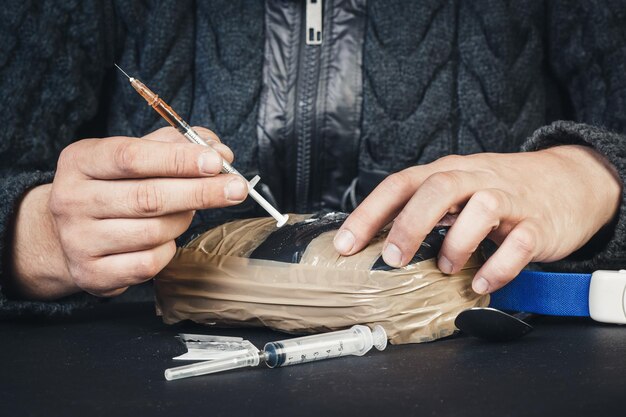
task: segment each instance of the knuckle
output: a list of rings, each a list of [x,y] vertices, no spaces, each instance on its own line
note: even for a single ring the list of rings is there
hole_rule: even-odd
[[[139,257],[136,264],[134,268],[133,276],[139,281],[144,281],[149,279],[157,275],[161,268],[161,263],[156,255],[155,251],[149,251]]]
[[[57,164],[57,171],[62,171],[60,170],[66,169],[73,164],[76,158],[77,153],[76,148],[79,146],[75,143],[73,143],[64,148],[61,152],[58,159]]]
[[[137,174],[137,163],[141,156],[139,146],[131,141],[125,140],[115,146],[113,153],[113,160],[116,167],[120,172],[121,174],[128,175]]]
[[[164,208],[164,201],[161,189],[152,181],[141,181],[133,190],[131,193],[130,204],[134,212],[140,215],[154,215],[162,212]]]
[[[52,215],[56,217],[60,217],[69,211],[69,209],[71,206],[70,200],[66,194],[58,192],[52,192],[49,198],[48,205],[49,210]]]
[[[67,217],[67,216],[80,214],[80,211],[84,209],[85,202],[82,193],[76,191],[76,187],[69,185],[60,186],[54,184],[50,195],[47,202],[49,211],[54,217],[59,218]]]
[[[502,204],[502,200],[499,194],[494,191],[490,190],[481,190],[472,195],[471,201],[478,206],[478,210],[490,217],[496,217],[500,211]]]
[[[207,208],[212,206],[215,200],[216,191],[211,180],[205,181],[200,181],[193,194],[193,199],[192,204],[194,208]]]
[[[534,229],[534,228],[527,225],[523,226],[519,226],[512,231],[509,235],[509,237],[512,241],[518,251],[520,251],[525,258],[530,258],[534,253],[537,246],[537,234]]]
[[[96,295],[100,294],[110,289],[102,280],[99,273],[93,266],[88,263],[73,263],[69,268],[70,274],[73,278],[74,283],[83,290]]]
[[[176,146],[173,151],[170,165],[168,169],[170,175],[180,176],[184,175],[187,171],[187,166],[189,163],[189,157],[186,151],[186,149],[180,146]]]
[[[457,190],[458,184],[458,180],[456,174],[449,172],[437,172],[428,177],[424,183],[424,186],[430,188],[432,192],[438,195],[440,194],[445,195],[453,194]]]
[[[97,145],[101,141],[97,139],[83,139],[78,141],[71,143],[64,148],[61,152],[59,156],[59,160],[66,162],[74,162],[82,156],[90,148]]]
[[[89,207],[109,208],[111,205],[111,201],[110,196],[104,193],[100,192],[95,192],[95,191],[85,196],[85,205]]]
[[[397,193],[402,194],[411,188],[412,181],[410,173],[405,170],[393,174],[384,179],[381,185],[392,193]]]
[[[440,158],[439,158],[437,162],[441,163],[441,164],[451,168],[452,169],[459,169],[463,164],[466,158],[466,157],[454,154],[450,155],[447,155]]]

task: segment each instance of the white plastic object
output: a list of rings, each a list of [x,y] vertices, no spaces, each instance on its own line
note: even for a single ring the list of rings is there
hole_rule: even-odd
[[[245,353],[237,356],[202,362],[166,369],[164,375],[166,380],[173,380],[197,376],[215,373],[249,366],[257,366],[260,361],[259,351],[255,348],[251,348]]]
[[[203,361],[221,359],[241,355],[255,348],[252,343],[239,337],[188,334],[181,333],[177,337],[187,347],[187,352],[181,355],[174,357],[173,360],[184,360]]]
[[[248,183],[249,187],[254,188],[256,185],[260,180],[260,179],[259,175],[255,175]]]
[[[618,324],[626,324],[626,270],[613,271],[609,270],[598,270],[593,273],[590,284],[589,297],[589,309],[591,318],[596,321],[600,322]]]

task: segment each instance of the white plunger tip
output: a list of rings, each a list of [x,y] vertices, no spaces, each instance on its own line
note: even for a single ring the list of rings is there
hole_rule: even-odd
[[[387,346],[387,335],[385,329],[380,325],[375,325],[372,331],[373,343],[379,351],[383,351]]]
[[[279,219],[277,219],[277,227],[279,228],[285,225],[287,222],[289,218],[289,215],[286,214],[281,216],[283,217]]]

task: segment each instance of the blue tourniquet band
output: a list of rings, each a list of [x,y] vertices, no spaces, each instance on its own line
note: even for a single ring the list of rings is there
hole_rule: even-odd
[[[505,310],[509,310],[557,316],[584,316],[589,317],[589,293],[591,274],[555,273],[532,271],[524,270],[516,278],[504,287],[491,295],[490,307]]]

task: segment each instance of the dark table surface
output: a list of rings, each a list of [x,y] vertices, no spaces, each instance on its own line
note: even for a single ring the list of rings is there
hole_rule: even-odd
[[[516,342],[494,344],[463,336],[420,345],[389,346],[385,352],[372,351],[363,358],[349,357],[276,369],[250,368],[222,374],[168,382],[163,379],[163,370],[176,364],[170,358],[186,350],[174,337],[179,332],[244,336],[260,347],[267,341],[284,339],[286,335],[262,329],[215,329],[187,323],[167,327],[155,316],[152,304],[105,304],[67,318],[8,322],[0,323],[0,416],[56,415],[69,416],[132,416],[167,415],[193,416],[248,415],[286,415],[309,416],[346,415],[495,416],[626,415],[622,401],[626,395],[626,328],[599,324],[583,319],[541,318],[534,321],[535,331]]]

